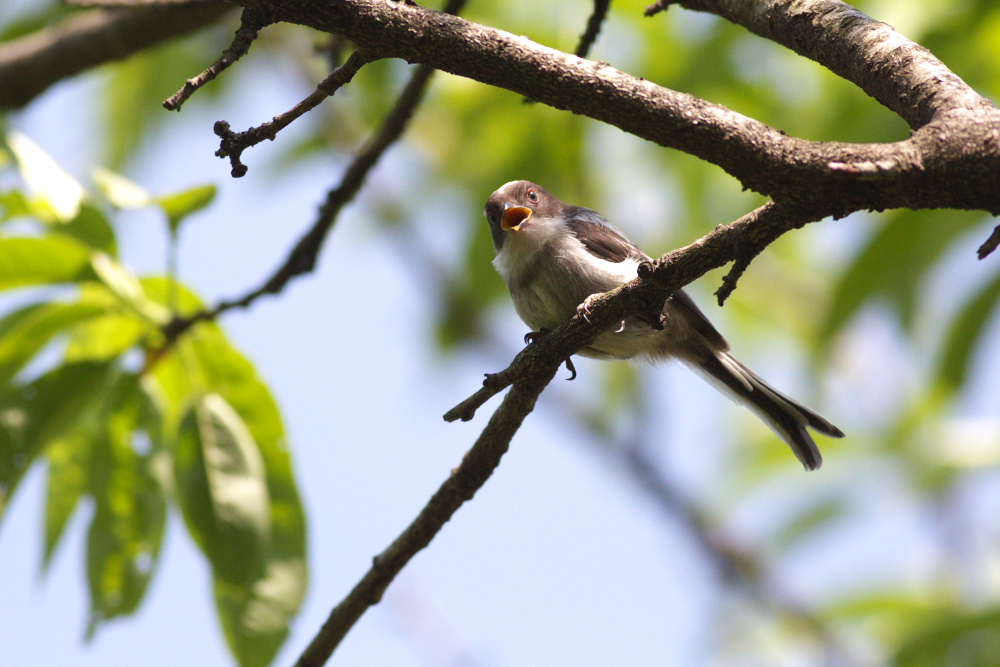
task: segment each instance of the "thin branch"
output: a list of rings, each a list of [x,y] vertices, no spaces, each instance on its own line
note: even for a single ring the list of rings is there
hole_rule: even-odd
[[[216,21],[233,9],[232,5],[215,0],[192,0],[191,2],[146,6],[132,9],[88,11],[76,14],[52,26],[0,45],[0,109],[22,108],[55,83],[105,63],[123,59],[133,54],[153,47],[168,39],[200,29]]]
[[[459,466],[432,497],[413,522],[380,554],[374,558],[372,566],[343,601],[335,607],[319,632],[298,660],[295,667],[319,667],[325,664],[346,634],[368,608],[378,603],[389,584],[415,554],[427,546],[452,515],[484,485],[507,451],[510,442],[526,416],[531,412],[540,393],[552,378],[558,368],[558,363],[540,371],[531,381],[515,385],[507,395]]]
[[[588,20],[586,28],[574,53],[581,58],[586,58],[588,55],[599,34],[610,7],[611,0],[594,0],[594,9]]]
[[[215,124],[214,133],[221,138],[220,148],[215,154],[219,157],[229,157],[232,167],[232,176],[239,178],[247,173],[247,167],[240,160],[243,151],[265,140],[274,140],[277,134],[295,120],[314,108],[352,80],[361,68],[376,59],[361,49],[355,51],[342,66],[338,67],[318,85],[316,90],[290,110],[261,125],[239,133],[231,132],[229,122],[219,121]]]
[[[349,166],[338,186],[329,192],[312,227],[304,234],[281,266],[257,288],[236,299],[222,301],[213,308],[183,317],[177,317],[164,328],[166,340],[163,351],[172,346],[178,338],[198,322],[214,320],[229,310],[248,307],[263,295],[280,293],[291,280],[313,270],[323,243],[343,207],[351,201],[363,184],[366,177],[385,152],[401,135],[422,97],[433,70],[426,66],[417,66],[391,112],[385,119],[377,132]]]
[[[248,52],[251,45],[256,39],[259,31],[268,25],[268,21],[250,9],[244,9],[241,19],[241,25],[237,30],[233,40],[217,61],[200,74],[186,81],[180,90],[163,102],[164,109],[173,110],[179,110],[186,100],[199,89],[214,79],[222,72]]]

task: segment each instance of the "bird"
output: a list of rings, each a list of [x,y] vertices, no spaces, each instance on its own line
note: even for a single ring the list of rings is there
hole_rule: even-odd
[[[493,264],[507,286],[517,314],[531,329],[526,341],[550,331],[579,312],[586,318],[592,298],[635,279],[640,264],[651,259],[596,211],[562,201],[535,183],[521,180],[506,183],[490,195],[484,209],[496,253]],[[839,439],[845,434],[820,414],[778,391],[733,356],[728,342],[682,289],[667,298],[661,316],[662,330],[633,317],[625,320],[617,331],[609,330],[577,353],[584,357],[608,360],[645,360],[655,362],[677,359],[692,368],[728,397],[750,409],[788,445],[807,471],[818,469],[824,460],[808,429]]]

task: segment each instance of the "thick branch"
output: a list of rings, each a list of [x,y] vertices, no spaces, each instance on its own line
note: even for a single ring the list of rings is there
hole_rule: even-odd
[[[976,93],[927,49],[907,39],[887,24],[877,21],[839,0],[758,0],[752,3],[741,0],[674,0],[658,4],[658,9],[670,4],[719,15],[767,39],[783,45],[801,55],[822,64],[841,77],[854,83],[871,96],[903,118],[914,130],[924,126],[940,113],[962,109],[971,111],[992,110],[992,104]]]
[[[195,2],[117,10],[95,10],[77,14],[55,25],[0,46],[0,109],[21,108],[56,82],[107,62],[122,59],[136,52],[150,48],[167,39],[202,28],[233,9],[232,5],[216,0],[205,0]]]
[[[679,149],[722,167],[749,188],[777,199],[789,199],[838,217],[864,209],[948,207],[1000,211],[1000,113],[990,105],[967,103],[976,96],[954,74],[949,80],[955,94],[935,97],[936,119],[907,140],[889,144],[856,144],[806,141],[792,137],[724,107],[656,85],[603,64],[587,61],[505,32],[409,4],[379,0],[341,0],[324,3],[285,3],[269,6],[273,19],[298,23],[346,37],[374,54],[429,64],[435,68],[509,90],[554,107],[589,116],[666,147]],[[919,47],[885,27],[874,36],[885,41],[867,45],[864,61],[887,81],[902,49],[922,53],[922,73],[930,70],[932,60],[940,73],[948,70]],[[820,12],[843,4],[832,0],[797,3]],[[786,6],[774,6],[772,12],[791,11]],[[963,105],[943,110],[958,99]],[[823,29],[813,26],[817,40]],[[909,80],[915,86],[924,80]]]

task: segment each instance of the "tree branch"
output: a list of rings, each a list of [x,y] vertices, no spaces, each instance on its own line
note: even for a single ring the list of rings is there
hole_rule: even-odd
[[[296,667],[317,667],[324,665],[349,630],[369,607],[379,602],[388,585],[416,553],[426,547],[451,516],[485,484],[507,450],[510,442],[526,416],[532,411],[538,396],[559,368],[557,364],[537,373],[535,377],[512,388],[460,465],[442,485],[415,519],[386,550],[374,558],[372,566],[344,600],[335,607],[317,635],[296,663]]]
[[[610,7],[611,0],[594,0],[594,9],[588,20],[586,28],[580,39],[579,43],[573,54],[581,58],[586,58],[589,53],[599,34]]]
[[[107,62],[123,59],[134,53],[150,48],[167,39],[199,29],[215,21],[234,8],[230,5],[216,0],[196,0],[182,4],[156,5],[117,10],[98,9],[74,15],[57,24],[0,46],[0,109],[20,109],[56,82]]]
[[[247,8],[242,14],[241,23],[234,36],[233,40],[216,62],[198,75],[186,81],[183,87],[162,103],[165,109],[179,111],[184,102],[199,89],[214,79],[222,72],[246,54],[258,35],[259,30],[263,29],[269,22],[257,12]]]
[[[1000,211],[1000,113],[925,50],[887,27],[835,0],[767,2],[768,14],[759,20],[795,26],[805,52],[865,83],[864,87],[921,128],[908,139],[890,144],[860,144],[804,141],[723,107],[656,85],[603,64],[583,60],[502,31],[417,6],[385,0],[342,0],[326,3],[270,3],[265,0],[243,0],[249,6],[266,6],[274,19],[301,24],[343,36],[375,54],[428,64],[438,69],[512,91],[554,107],[589,116],[666,147],[682,150],[724,168],[746,187],[777,200],[787,199],[836,217],[868,209],[944,207]],[[827,53],[848,43],[853,63],[834,61]],[[926,92],[928,81],[942,80],[942,92]],[[831,47],[825,42],[831,29],[841,30]],[[720,6],[756,7],[760,4],[718,2]]]
[[[760,0],[750,3],[739,0],[669,0],[658,4],[659,9],[674,3],[688,9],[716,14],[764,38],[787,47],[802,56],[818,62],[843,78],[854,83],[872,97],[902,117],[914,129],[919,129],[944,113],[963,110],[975,113],[996,111],[992,104],[974,91],[927,49],[907,39],[887,24],[877,21],[839,0]]]
[[[243,151],[267,139],[274,140],[278,132],[315,107],[353,79],[359,70],[374,59],[362,50],[356,50],[343,65],[337,68],[317,86],[316,90],[290,110],[261,125],[239,133],[232,132],[227,121],[218,121],[215,125],[215,134],[221,138],[220,149],[215,153],[219,157],[229,157],[232,167],[232,177],[242,177],[248,169],[240,160]]]
[[[248,307],[263,295],[280,293],[291,280],[314,269],[323,243],[344,206],[351,201],[363,184],[366,177],[384,153],[401,135],[422,97],[433,70],[426,66],[418,66],[414,71],[392,110],[377,131],[347,169],[339,185],[329,192],[312,227],[302,236],[281,266],[258,287],[235,299],[222,301],[214,307],[185,317],[175,317],[164,329],[166,340],[162,349],[155,354],[154,359],[171,347],[179,337],[198,322],[214,320],[229,310]]]

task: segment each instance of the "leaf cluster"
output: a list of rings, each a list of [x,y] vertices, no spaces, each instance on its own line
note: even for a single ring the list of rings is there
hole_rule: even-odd
[[[118,208],[154,207],[160,210],[174,242],[185,219],[211,203],[215,187],[202,186],[156,197],[124,178],[104,169],[93,174],[99,193],[90,193],[22,134],[8,136],[9,172],[17,172],[21,181],[0,192],[0,288],[19,301],[0,321],[0,518],[30,468],[45,462],[47,475],[43,565],[47,568],[73,514],[86,498],[93,507],[87,535],[86,566],[91,603],[88,637],[109,620],[136,612],[157,569],[169,506],[175,506],[211,567],[219,618],[233,653],[242,665],[269,665],[303,599],[306,583],[305,524],[278,405],[249,360],[232,345],[219,325],[209,322],[170,346],[162,328],[173,318],[202,310],[201,300],[172,275],[134,276],[120,258],[112,216]]]

